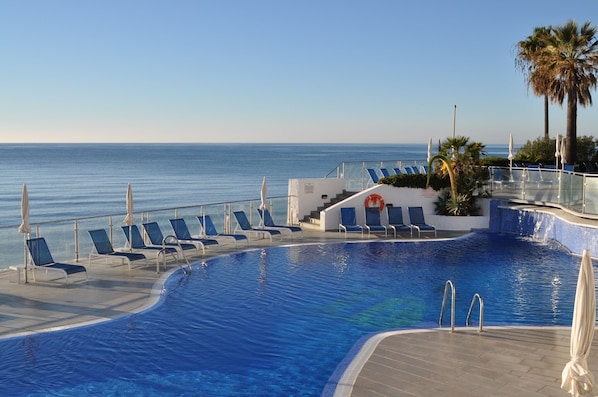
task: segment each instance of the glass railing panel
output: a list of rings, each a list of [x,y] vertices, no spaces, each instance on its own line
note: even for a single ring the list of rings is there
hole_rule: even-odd
[[[598,175],[586,175],[585,182],[585,202],[584,213],[589,214],[598,214]]]
[[[584,208],[583,203],[584,179],[583,174],[573,174],[569,174],[571,178],[568,208],[576,212],[582,213]]]
[[[524,173],[521,174],[524,181],[524,196],[525,200],[543,202],[552,202],[556,200],[558,196],[558,174],[550,171],[537,168],[526,168]]]
[[[328,178],[343,177],[345,180],[345,189],[348,191],[359,191],[375,185],[367,169],[372,169],[376,174],[378,178],[383,178],[382,169],[384,168],[392,175],[396,174],[398,169],[399,173],[424,172],[428,162],[424,160],[377,160],[375,161],[367,161],[345,162],[342,163],[325,176]]]
[[[13,226],[7,227],[0,228],[0,270],[7,269],[11,266],[19,265],[24,263],[25,252],[24,248],[25,236],[18,233],[17,228],[19,226]]]
[[[120,215],[118,216],[106,216],[81,219],[76,221],[78,233],[78,258],[80,263],[88,260],[89,256],[93,250],[93,243],[89,234],[90,230],[105,229],[112,242],[113,248],[116,249],[121,248],[125,246],[125,237],[120,227],[123,225],[124,215]],[[53,235],[48,234],[47,239],[53,238]],[[135,214],[137,220],[140,218]]]

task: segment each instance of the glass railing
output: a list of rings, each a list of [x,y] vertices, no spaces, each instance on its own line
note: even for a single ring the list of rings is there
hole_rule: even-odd
[[[526,202],[541,203],[548,205],[555,205],[583,216],[594,217],[598,214],[598,174],[579,173],[567,170],[531,167],[490,167],[492,196],[496,198],[504,198],[521,200]]]
[[[583,216],[595,218],[598,213],[598,174],[579,173],[566,169],[544,168],[529,166],[527,167],[489,167],[490,175],[489,188],[493,197],[518,200],[549,205],[556,205]],[[381,178],[383,169],[387,169],[392,176],[398,169],[401,173],[416,172],[425,173],[427,165],[426,160],[380,160],[376,161],[343,162],[326,175],[326,178],[344,178],[346,191],[359,191],[375,185],[374,180],[370,175],[370,170],[374,171],[377,177]]]
[[[384,169],[391,175],[399,173],[427,172],[423,169],[429,164],[424,160],[378,160],[376,161],[367,161],[345,162],[341,163],[327,174],[325,178],[344,178],[345,182],[345,190],[355,192],[363,190],[376,184],[370,173],[370,169],[374,172],[377,178],[382,178]]]
[[[125,247],[125,236],[122,230],[125,213],[35,223],[31,224],[31,238],[38,236],[46,239],[54,260],[58,262],[86,262],[92,249],[92,242],[87,231],[97,229],[105,229],[109,236],[115,249]],[[222,233],[233,232],[237,223],[232,211],[244,211],[254,227],[259,225],[260,220],[257,210],[261,203],[260,199],[205,204],[192,206],[167,208],[135,213],[135,222],[143,232],[142,222],[157,221],[164,235],[172,235],[172,229],[168,219],[184,218],[191,233],[195,235],[200,235],[200,228],[197,216],[206,215],[210,216],[218,232]],[[27,257],[25,246],[26,236],[17,232],[18,225],[0,227],[0,271],[24,264]],[[289,196],[268,197],[268,206],[275,224],[288,224],[288,208]]]

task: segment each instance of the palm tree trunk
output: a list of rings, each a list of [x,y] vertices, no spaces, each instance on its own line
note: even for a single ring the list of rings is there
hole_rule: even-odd
[[[544,125],[545,123],[544,130],[544,135],[546,140],[550,139],[549,138],[549,100],[547,95],[544,95]]]
[[[567,127],[566,154],[566,160],[568,164],[575,164],[577,160],[577,142],[576,138],[577,114],[577,93],[574,89],[569,91],[567,97]]]

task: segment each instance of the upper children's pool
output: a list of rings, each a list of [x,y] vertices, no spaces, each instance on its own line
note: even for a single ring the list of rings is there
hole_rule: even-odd
[[[159,305],[145,312],[98,325],[1,341],[0,395],[111,396],[319,396],[337,366],[355,343],[366,334],[384,330],[408,327],[436,327],[445,283],[450,278],[457,288],[457,324],[463,325],[473,294],[480,293],[485,301],[485,324],[570,325],[579,260],[555,243],[542,244],[494,234],[477,233],[451,241],[343,243],[267,248],[218,257],[194,266],[193,275],[186,277],[177,272],[166,282],[166,293]]]

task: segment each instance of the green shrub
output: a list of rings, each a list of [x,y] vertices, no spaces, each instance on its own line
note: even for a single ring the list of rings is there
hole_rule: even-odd
[[[382,178],[378,183],[390,185],[397,187],[417,188],[426,189],[427,185],[427,174],[401,174],[399,175],[393,175],[387,178]],[[450,182],[448,177],[440,177],[439,175],[433,174],[430,181],[430,187],[437,191],[450,186]]]
[[[509,166],[509,162],[508,158],[505,158],[493,156],[492,157],[488,157],[480,159],[480,165],[488,167],[488,166],[505,167]]]

